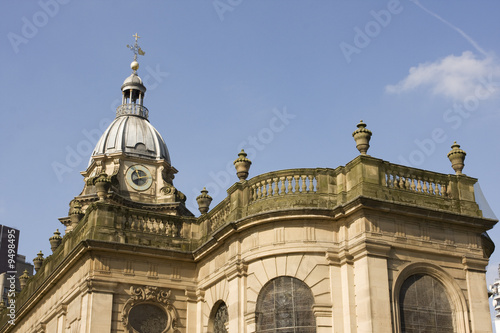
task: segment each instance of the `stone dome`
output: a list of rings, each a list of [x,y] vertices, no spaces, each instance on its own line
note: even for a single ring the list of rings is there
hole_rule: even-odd
[[[163,159],[171,165],[171,162],[166,144],[159,132],[150,124],[148,120],[142,117],[133,115],[123,115],[117,117],[109,126],[98,141],[91,156],[118,153],[124,153],[130,156],[138,157],[156,160]],[[89,166],[92,162],[92,157],[89,163]]]
[[[137,74],[137,70],[139,65],[135,58],[131,66],[133,73],[125,79],[121,87],[122,93],[122,104],[117,107],[116,113],[116,117],[103,134],[97,143],[95,147],[89,162],[90,167],[94,156],[123,153],[129,156],[155,160],[165,160],[170,166],[171,163],[167,147],[160,133],[149,123],[148,118],[149,111],[143,104],[146,89],[141,78]]]
[[[125,91],[131,89],[135,89],[139,90],[144,93],[146,89],[141,78],[135,73],[132,73],[130,76],[125,79],[121,87],[122,91]]]
[[[136,74],[134,73],[132,74],[124,80],[123,85],[134,84],[138,84],[142,85],[143,83],[142,79]]]

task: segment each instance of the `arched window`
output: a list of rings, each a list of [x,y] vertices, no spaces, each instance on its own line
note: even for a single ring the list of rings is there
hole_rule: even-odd
[[[454,328],[453,311],[447,293],[443,284],[433,277],[425,274],[415,274],[407,278],[402,285],[399,296],[399,302],[401,321],[401,332],[408,333],[426,332],[431,333],[453,333],[457,331]]]
[[[213,333],[227,333],[228,316],[228,312],[226,304],[222,301],[218,306],[216,311],[215,312],[213,320]]]
[[[295,278],[287,276],[282,276],[269,281],[261,290],[258,297],[256,307],[256,333],[277,333],[281,332],[294,333],[316,333],[316,328],[315,319],[312,308],[314,301],[312,293],[308,286],[303,282]]]

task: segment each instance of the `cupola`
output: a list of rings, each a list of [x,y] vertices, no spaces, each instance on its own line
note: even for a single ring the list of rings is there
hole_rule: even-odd
[[[96,145],[88,165],[91,166],[94,156],[99,156],[120,153],[124,153],[129,156],[137,157],[156,160],[165,160],[170,166],[171,163],[167,147],[164,140],[160,134],[150,123],[148,119],[149,113],[148,109],[143,105],[146,88],[137,73],[139,66],[137,59],[137,55],[143,55],[146,53],[137,45],[137,39],[140,37],[135,34],[135,44],[132,46],[127,45],[134,53],[134,59],[131,64],[132,74],[125,79],[121,87],[122,93],[122,104],[117,107],[116,112],[116,117],[103,134]]]

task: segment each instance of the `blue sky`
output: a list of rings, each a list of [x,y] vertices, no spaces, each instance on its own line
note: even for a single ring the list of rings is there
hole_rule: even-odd
[[[358,154],[351,134],[361,118],[373,132],[369,155],[386,160],[444,173],[454,173],[446,156],[455,139],[467,153],[465,174],[478,178],[482,189],[495,214],[500,217],[498,169],[500,161],[497,147],[500,98],[499,22],[500,2],[367,1],[234,0],[139,1],[93,1],[44,0],[38,1],[9,1],[0,15],[2,74],[0,89],[2,116],[0,131],[3,147],[0,169],[0,223],[21,229],[20,252],[33,259],[40,249],[50,255],[49,238],[57,228],[64,229],[57,218],[67,216],[69,201],[83,189],[83,178],[78,172],[85,170],[92,149],[100,134],[114,117],[114,110],[121,97],[120,86],[130,73],[131,51],[126,49],[136,31],[142,37],[139,42],[146,55],[140,58],[139,74],[148,88],[144,105],[150,110],[150,121],[164,137],[169,149],[173,166],[179,170],[173,184],[187,195],[189,207],[197,213],[194,199],[205,185],[214,199],[213,206],[224,198],[225,189],[237,180],[231,164],[242,147],[248,151],[253,162],[249,177],[273,170],[304,167],[335,167],[346,164]],[[492,257],[487,276],[489,284],[496,278],[500,255],[498,250]],[[489,233],[494,241],[500,240],[500,225]]]

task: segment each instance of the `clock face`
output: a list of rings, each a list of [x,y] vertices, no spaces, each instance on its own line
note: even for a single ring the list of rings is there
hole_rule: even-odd
[[[129,168],[126,173],[126,178],[127,182],[130,186],[136,190],[141,191],[147,190],[151,186],[152,182],[152,177],[151,173],[145,166],[141,165],[134,165]]]

